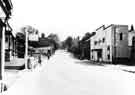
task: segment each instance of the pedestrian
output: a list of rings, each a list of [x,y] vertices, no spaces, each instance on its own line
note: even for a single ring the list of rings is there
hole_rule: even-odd
[[[31,63],[31,61],[29,57],[27,60],[28,64],[27,62],[27,68],[30,69],[31,69],[31,65],[30,67]]]
[[[47,53],[48,60],[49,60],[51,55],[51,51],[49,49]]]
[[[38,62],[41,66],[41,55],[39,55],[38,58]]]

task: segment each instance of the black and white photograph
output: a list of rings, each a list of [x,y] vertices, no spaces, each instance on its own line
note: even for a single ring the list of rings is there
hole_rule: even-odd
[[[0,0],[0,95],[135,95],[135,4],[134,0]]]

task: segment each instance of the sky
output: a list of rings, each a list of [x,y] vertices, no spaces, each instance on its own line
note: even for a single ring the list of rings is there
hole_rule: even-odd
[[[12,27],[14,32],[18,32],[21,27],[26,25],[30,25],[34,27],[40,31],[38,32],[45,33],[46,36],[51,33],[57,33],[60,38],[60,40],[64,40],[67,36],[71,36],[75,37],[79,36],[81,37],[87,32],[92,32],[97,28],[104,24],[124,24],[129,25],[134,24],[135,20],[135,13],[134,8],[135,10],[135,5],[134,0],[11,0],[13,4],[12,16],[9,22]]]

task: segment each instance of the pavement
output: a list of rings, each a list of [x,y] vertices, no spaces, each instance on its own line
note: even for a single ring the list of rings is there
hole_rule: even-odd
[[[55,53],[55,54],[49,61],[42,63],[45,65],[40,66],[32,72],[31,71],[24,73],[22,77],[17,80],[4,94],[5,95],[54,95],[135,95],[134,89],[135,87],[135,75],[131,73],[125,72],[120,69],[115,69],[114,67],[108,66],[99,66],[89,65],[89,66],[81,64],[75,64],[78,60],[71,57],[69,53],[60,50]]]
[[[117,65],[109,64],[105,64],[106,67],[112,68],[124,71],[130,73],[135,73],[135,66],[120,65],[119,64]]]
[[[111,69],[111,68],[124,71],[130,73],[135,73],[135,66],[126,65],[118,64],[117,65],[111,64],[107,63],[109,64],[101,63],[95,63],[97,62],[94,63],[88,60],[79,60],[74,63],[81,64],[89,66],[93,65],[94,66],[103,66]]]
[[[6,88],[8,89],[19,79],[25,74],[29,72],[34,72],[38,70],[40,70],[41,67],[40,64],[37,63],[38,61],[34,59],[32,62],[34,65],[32,70],[25,69],[23,70],[7,69],[5,69],[3,83],[6,84]],[[46,63],[47,62],[47,58],[45,57],[41,58],[45,60],[41,63]],[[25,61],[22,59],[20,60],[18,60],[17,59],[17,63],[19,61],[19,65],[20,64]],[[16,65],[14,64],[12,64],[12,65]],[[11,66],[11,62],[10,64]],[[6,65],[8,65],[7,63]]]

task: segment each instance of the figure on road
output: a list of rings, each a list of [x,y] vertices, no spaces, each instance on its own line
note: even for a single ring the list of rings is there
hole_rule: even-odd
[[[38,57],[38,62],[41,66],[41,53]]]
[[[51,55],[51,51],[49,49],[47,52],[48,61],[49,60]]]

